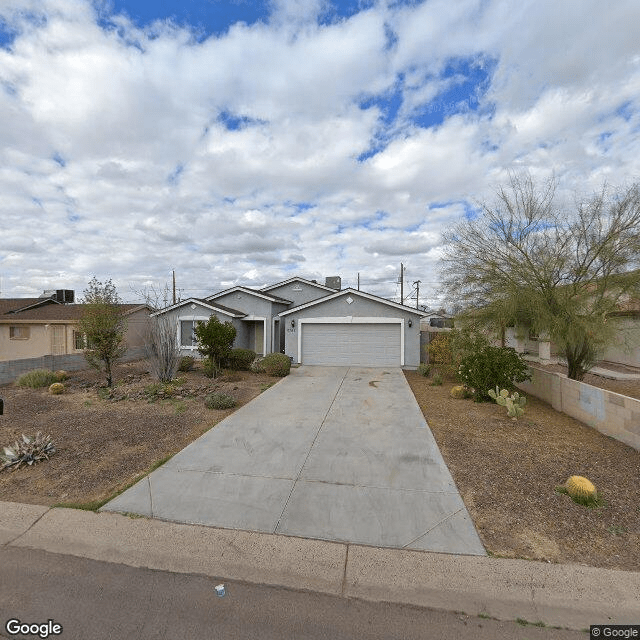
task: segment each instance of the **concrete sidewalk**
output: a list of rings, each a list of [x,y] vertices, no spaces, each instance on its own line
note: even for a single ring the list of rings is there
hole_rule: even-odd
[[[640,573],[600,569],[575,565],[556,565],[530,561],[379,548],[285,536],[173,523],[145,518],[134,518],[112,513],[100,513],[0,502],[0,545],[25,548],[177,573],[206,575],[217,579],[238,580],[379,602],[393,602],[476,615],[483,614],[505,620],[521,619],[575,629],[586,629],[592,624],[638,624],[640,620]]]

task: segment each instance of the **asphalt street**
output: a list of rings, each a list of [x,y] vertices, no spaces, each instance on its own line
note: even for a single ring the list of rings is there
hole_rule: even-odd
[[[5,627],[7,620],[17,619],[24,623],[46,623],[49,619],[62,626],[62,635],[48,637],[67,640],[188,639],[333,640],[349,639],[370,640],[414,639],[463,640],[534,640],[538,639],[573,640],[588,637],[582,632],[538,627],[410,606],[367,601],[225,580],[226,595],[218,598],[215,588],[221,580],[205,576],[174,573],[103,562],[29,549],[0,547],[1,578],[0,585],[0,637],[33,639],[39,636],[9,635]]]

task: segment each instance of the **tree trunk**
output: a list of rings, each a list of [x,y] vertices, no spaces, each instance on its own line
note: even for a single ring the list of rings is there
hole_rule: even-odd
[[[107,385],[108,387],[112,387],[112,377],[111,362],[109,359],[105,359],[105,370],[107,378]]]

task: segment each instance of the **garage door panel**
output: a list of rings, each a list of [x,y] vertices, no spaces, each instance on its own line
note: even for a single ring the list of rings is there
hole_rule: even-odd
[[[401,325],[397,323],[325,323],[302,323],[302,363],[307,364],[345,366],[400,366],[401,362]]]

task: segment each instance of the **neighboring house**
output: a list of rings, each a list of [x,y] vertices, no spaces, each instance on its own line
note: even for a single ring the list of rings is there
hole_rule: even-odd
[[[85,305],[64,303],[51,298],[14,298],[12,299],[0,299],[0,361],[8,361],[38,358],[45,356],[81,355],[84,348],[84,337],[78,329],[78,323]],[[132,304],[122,304],[122,308],[127,321],[127,331],[124,338],[128,349],[135,349],[143,346],[146,323],[150,310],[146,305]]]
[[[608,345],[600,356],[601,361],[635,367],[640,367],[640,300],[628,300],[619,305],[618,310],[609,314],[606,320],[616,327],[616,339]],[[517,325],[513,327],[507,327],[505,334],[505,344],[543,363],[552,363],[562,361],[557,344],[541,335],[537,335],[526,325]]]
[[[230,288],[202,299],[192,298],[161,310],[158,314],[167,314],[175,325],[182,354],[199,355],[193,330],[198,321],[206,321],[213,314],[222,322],[231,322],[236,329],[235,347],[249,348],[261,355],[272,352],[284,352],[297,363],[311,364],[369,366],[396,366],[415,367],[419,364],[420,320],[424,313],[373,295],[351,289],[340,290],[340,278],[327,278],[324,284],[295,277],[258,290],[240,286]]]

